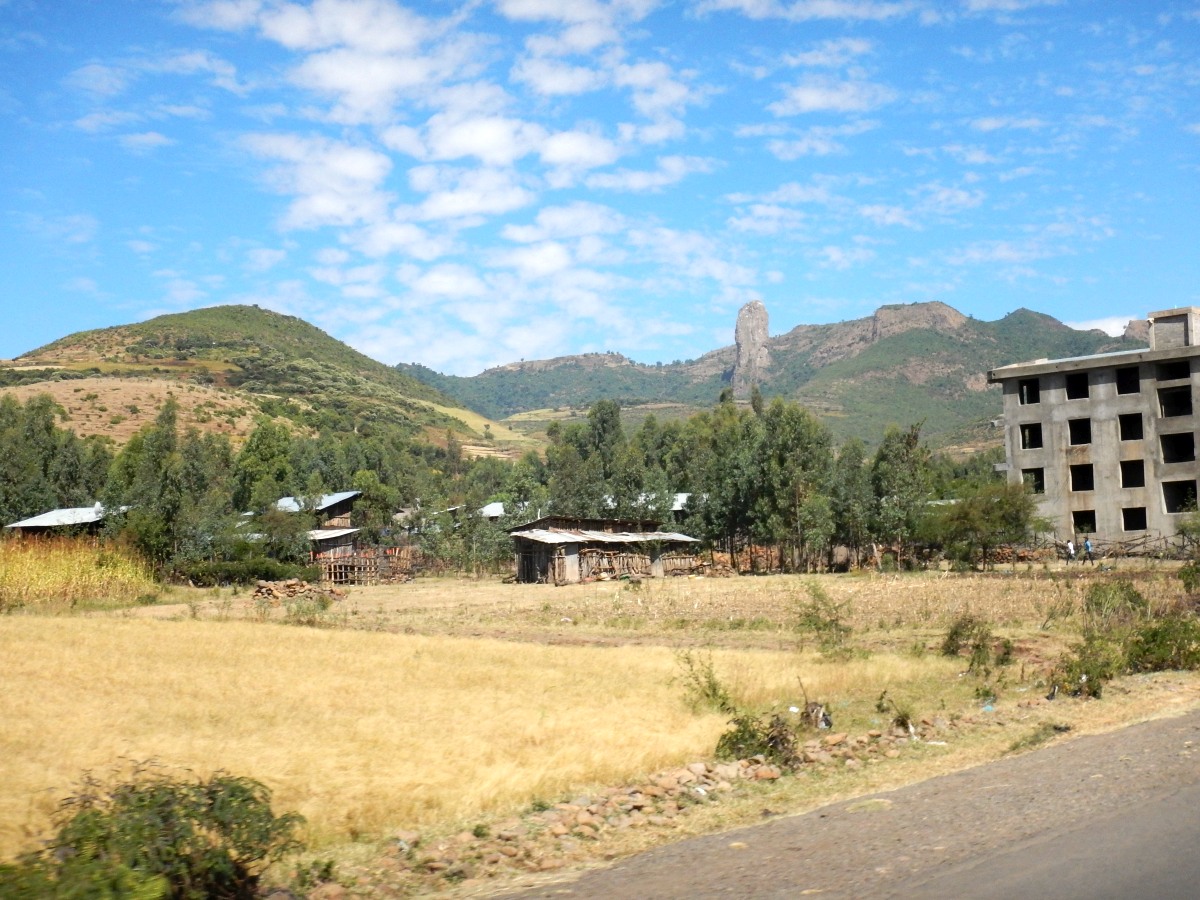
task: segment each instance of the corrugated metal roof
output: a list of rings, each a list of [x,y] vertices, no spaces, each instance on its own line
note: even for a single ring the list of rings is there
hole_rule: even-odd
[[[321,511],[345,500],[360,495],[361,491],[343,491],[335,493],[327,494],[322,496],[315,507],[316,511]],[[288,512],[300,512],[303,503],[297,497],[289,496],[276,501],[276,508],[281,511]]]
[[[552,544],[585,543],[600,543],[623,544],[663,542],[689,542],[699,543],[698,539],[680,533],[660,532],[610,532],[587,530],[545,529],[531,529],[511,532],[512,536],[522,538],[539,543]]]
[[[6,525],[6,528],[62,527],[97,523],[102,520],[105,514],[103,506],[98,503],[93,506],[85,507],[56,509],[28,519]]]
[[[311,530],[307,533],[310,540],[315,542],[331,540],[351,534],[356,533],[362,529],[355,528],[339,528],[337,529],[317,529]]]

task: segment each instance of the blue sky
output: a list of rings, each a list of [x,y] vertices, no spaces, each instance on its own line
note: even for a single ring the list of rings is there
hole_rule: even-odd
[[[683,360],[731,342],[736,309],[752,298],[766,303],[774,335],[800,324],[859,318],[883,304],[938,300],[984,320],[1027,306],[1075,324],[1125,320],[1200,300],[1200,0],[488,0],[406,3],[389,0],[0,0],[0,304],[5,312],[0,357],[13,357],[70,332],[222,303],[251,303],[302,317],[377,359],[464,374],[516,360],[613,349],[642,362]]]

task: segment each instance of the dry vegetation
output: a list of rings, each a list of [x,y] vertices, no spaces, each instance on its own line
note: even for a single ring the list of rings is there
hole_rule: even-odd
[[[140,601],[154,601],[160,589],[147,566],[133,554],[118,547],[102,547],[95,542],[65,539],[31,540],[0,540],[0,613],[16,608],[51,611],[99,605],[121,606]]]
[[[1064,699],[1049,709],[1018,706],[1045,692],[1040,682],[1053,659],[1077,635],[1078,612],[1087,584],[1121,574],[1078,569],[987,576],[851,576],[678,579],[557,588],[429,578],[405,585],[351,589],[348,599],[315,617],[228,591],[174,591],[164,604],[76,616],[15,615],[0,619],[0,664],[6,680],[0,708],[0,856],[10,854],[43,831],[48,813],[83,769],[105,770],[124,756],[207,772],[220,768],[262,780],[274,790],[277,809],[296,809],[309,818],[309,837],[352,871],[397,829],[448,834],[603,785],[628,783],[664,768],[711,757],[728,715],[692,708],[687,701],[680,650],[710,666],[740,708],[781,709],[802,699],[799,684],[830,707],[837,729],[858,733],[888,723],[876,703],[882,691],[919,715],[980,716],[979,676],[962,676],[966,660],[938,656],[937,647],[951,621],[967,612],[993,623],[997,637],[1015,640],[1017,659],[989,676],[1003,728],[966,728],[951,741],[860,772],[782,781],[688,819],[676,834],[752,822],[764,805],[791,810],[994,758],[1053,716],[1080,732],[1197,704],[1200,683],[1194,675],[1138,676],[1093,703]],[[1166,603],[1181,593],[1171,569],[1129,571],[1151,601]],[[853,630],[839,649],[804,625],[816,612]],[[643,831],[616,837],[599,852],[632,852],[656,837]],[[287,627],[303,618],[323,628]]]
[[[44,382],[1,389],[23,403],[36,395],[49,394],[65,411],[65,423],[80,437],[95,435],[108,436],[118,445],[123,445],[142,427],[152,422],[169,395],[173,395],[179,403],[179,421],[181,428],[195,427],[202,431],[228,435],[236,447],[244,442],[262,413],[248,395],[208,386],[169,380],[165,378],[93,377],[88,379]]]

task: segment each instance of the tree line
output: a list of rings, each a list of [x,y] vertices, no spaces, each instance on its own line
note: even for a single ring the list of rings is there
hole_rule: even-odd
[[[1033,502],[1026,491],[1006,485],[991,472],[994,452],[961,464],[927,449],[918,426],[889,428],[872,452],[857,438],[836,446],[828,428],[805,408],[780,398],[765,402],[756,390],[749,405],[738,404],[727,390],[713,408],[683,420],[660,421],[649,415],[634,429],[625,429],[619,404],[607,399],[591,406],[584,421],[551,425],[545,455],[530,452],[517,460],[466,457],[456,436],[448,431],[443,447],[416,439],[401,429],[383,424],[367,432],[327,429],[303,434],[264,416],[239,449],[224,435],[180,428],[177,402],[168,398],[153,420],[119,450],[103,437],[80,438],[59,423],[62,411],[47,394],[20,403],[7,395],[0,400],[0,514],[5,524],[58,507],[104,504],[107,531],[133,544],[165,574],[183,577],[203,564],[262,557],[294,565],[307,561],[312,502],[327,492],[360,490],[352,521],[370,543],[419,541],[427,553],[459,569],[495,567],[511,557],[506,528],[548,514],[663,522],[730,554],[735,565],[749,543],[772,548],[776,567],[798,571],[826,565],[835,546],[859,558],[870,546],[884,546],[904,563],[918,542],[987,547],[1023,536],[1031,527]],[[493,523],[469,513],[495,500],[504,503],[506,518]],[[291,494],[306,507],[299,515],[277,511],[275,501]],[[677,493],[690,495],[677,525],[672,510]],[[411,513],[402,526],[393,516],[402,507]],[[936,498],[956,498],[954,503],[930,507]]]

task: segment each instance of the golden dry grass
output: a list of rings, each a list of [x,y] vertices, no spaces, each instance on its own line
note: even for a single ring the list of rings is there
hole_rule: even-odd
[[[0,611],[11,609],[67,608],[95,603],[129,604],[144,596],[157,594],[158,588],[147,565],[131,552],[116,546],[105,546],[89,539],[25,539],[13,538],[0,541]]]
[[[243,592],[172,590],[176,603],[71,617],[0,617],[0,670],[6,674],[0,705],[0,858],[43,834],[50,811],[84,769],[106,771],[122,758],[148,759],[205,773],[221,768],[262,780],[276,792],[276,808],[298,810],[309,818],[309,839],[342,860],[379,851],[370,841],[403,828],[441,835],[506,817],[536,800],[554,801],[712,755],[727,716],[689,708],[680,647],[716,674],[741,708],[777,710],[803,700],[800,685],[831,708],[837,729],[857,733],[886,724],[892,712],[875,708],[881,690],[918,715],[978,713],[980,678],[960,676],[966,661],[935,655],[947,625],[965,611],[986,619],[1018,644],[1019,663],[996,673],[1009,726],[966,731],[946,748],[931,747],[860,779],[845,773],[766,788],[772,808],[795,809],[886,783],[908,781],[997,756],[1047,713],[1015,706],[1036,694],[1038,679],[1055,655],[1075,637],[1083,594],[1095,581],[1128,574],[1153,602],[1168,602],[1180,593],[1171,568],[1114,573],[1078,569],[993,576],[851,576],[678,579],[556,588],[449,579],[422,579],[406,585],[352,589],[319,630],[261,621],[264,610]],[[1080,728],[1110,727],[1177,701],[1195,704],[1200,680],[1141,682],[1141,676],[1100,704],[1056,705],[1052,714]],[[818,599],[854,628],[850,655],[822,656],[814,639],[796,630],[799,608]],[[697,818],[687,829],[707,830],[753,820],[765,797],[755,794]],[[634,835],[605,852],[628,852],[651,837]],[[1039,627],[1055,611],[1049,631]]]
[[[10,854],[43,829],[54,804],[84,769],[104,770],[120,759],[149,760],[202,772],[223,769],[262,780],[275,790],[278,808],[299,810],[310,820],[310,837],[327,844],[399,828],[432,827],[510,811],[539,798],[552,800],[588,786],[619,783],[668,766],[710,756],[725,716],[693,713],[684,701],[675,653],[659,647],[585,648],[287,627],[268,623],[19,617],[0,620],[0,669],[6,673],[0,708],[0,856]],[[947,681],[951,662],[877,657],[837,667],[787,653],[716,651],[711,662],[742,702],[778,703],[798,700],[795,675],[803,670],[806,686],[830,701],[873,695],[878,685]]]

